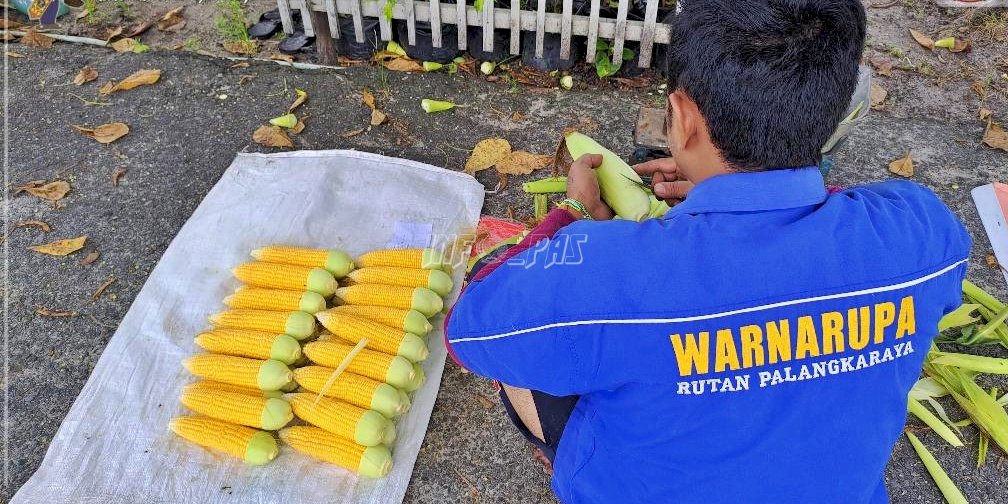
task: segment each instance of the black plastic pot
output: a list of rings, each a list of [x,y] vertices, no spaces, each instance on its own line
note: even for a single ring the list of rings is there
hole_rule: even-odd
[[[438,48],[433,47],[431,36],[432,32],[429,22],[416,22],[415,44],[411,45],[408,42],[408,30],[406,22],[397,24],[398,41],[405,50],[408,56],[414,59],[422,61],[432,61],[442,63],[448,63],[460,54],[457,41],[458,34],[456,26],[451,24],[443,24],[441,29],[442,39],[442,47]]]
[[[363,42],[357,41],[353,18],[349,16],[340,16],[339,21],[340,36],[337,40],[337,49],[338,53],[352,60],[368,60],[378,51],[381,44],[379,33],[379,20],[375,18],[363,18],[362,22],[363,32]]]
[[[669,49],[669,44],[655,44],[653,47],[653,52],[651,66],[656,72],[664,77],[669,77],[669,60],[671,55]],[[662,23],[669,23],[675,15],[674,9],[664,17],[660,17]]]
[[[573,38],[568,59],[560,59],[561,38],[559,34],[546,33],[544,37],[543,57],[536,58],[536,37],[534,32],[525,32],[522,38],[522,61],[526,64],[542,71],[565,70],[572,68],[585,54],[584,44],[580,38]]]
[[[630,60],[622,62],[618,75],[626,77],[635,77],[644,73],[645,69],[639,67],[640,50],[639,43],[635,42],[631,43],[627,42],[625,46],[628,49],[632,50],[634,53],[634,57]],[[655,54],[654,49],[658,46],[653,46],[652,59],[652,68],[654,65],[654,60]]]
[[[483,31],[482,27],[469,27],[467,34],[467,51],[469,55],[478,60],[498,62],[510,57],[510,30],[494,30],[493,46],[493,50],[488,52],[483,50]]]

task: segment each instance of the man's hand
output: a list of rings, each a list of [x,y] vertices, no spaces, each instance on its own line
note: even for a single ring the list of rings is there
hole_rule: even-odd
[[[599,184],[594,169],[602,164],[603,156],[595,154],[585,154],[572,163],[567,175],[567,197],[582,202],[594,220],[608,220],[613,218],[614,212],[601,200]],[[578,211],[567,209],[578,219],[583,218]]]
[[[632,166],[639,175],[652,175],[652,186],[655,197],[671,204],[679,202],[686,198],[687,193],[695,185],[679,175],[678,166],[672,157],[656,159]]]

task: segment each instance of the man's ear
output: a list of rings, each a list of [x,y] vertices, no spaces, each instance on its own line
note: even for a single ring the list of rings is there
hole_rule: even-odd
[[[670,153],[674,155],[686,148],[693,141],[693,137],[697,132],[697,119],[698,109],[693,102],[680,88],[668,95],[667,112],[666,138]]]

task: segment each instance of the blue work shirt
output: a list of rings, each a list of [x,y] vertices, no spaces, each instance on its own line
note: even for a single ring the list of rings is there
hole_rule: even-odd
[[[446,337],[457,360],[475,373],[515,386],[559,396],[581,394],[561,438],[554,466],[553,488],[562,503],[847,503],[888,503],[883,474],[892,449],[904,427],[908,391],[917,379],[941,317],[959,306],[971,240],[964,226],[930,190],[909,181],[892,181],[828,192],[816,167],[714,176],[699,184],[663,218],[644,221],[577,221],[468,286],[451,313]]]

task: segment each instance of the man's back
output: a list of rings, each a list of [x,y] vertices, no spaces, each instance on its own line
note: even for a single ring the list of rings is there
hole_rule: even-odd
[[[970,242],[964,228],[931,192],[913,183],[892,182],[827,194],[817,170],[809,169],[715,176],[694,188],[688,200],[663,218],[644,222],[578,222],[564,228],[545,246],[533,248],[469,287],[452,314],[448,333],[456,357],[474,371],[513,385],[557,395],[581,394],[562,437],[554,465],[554,488],[563,502],[808,502],[885,503],[884,467],[905,420],[906,394],[917,378],[940,317],[957,306]]]

